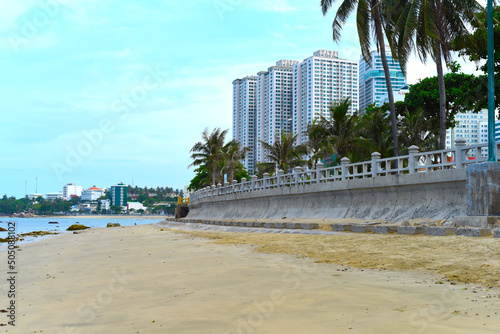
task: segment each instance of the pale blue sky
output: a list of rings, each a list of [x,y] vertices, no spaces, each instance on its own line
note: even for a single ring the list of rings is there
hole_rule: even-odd
[[[35,192],[35,180],[38,176],[38,193],[58,192],[67,183],[75,183],[84,187],[108,187],[121,181],[141,186],[170,186],[181,189],[195,174],[189,168],[189,150],[205,128],[231,128],[231,84],[233,80],[266,69],[280,59],[305,59],[318,49],[338,50],[341,58],[359,60],[359,47],[353,22],[347,23],[340,45],[334,44],[331,39],[331,25],[335,10],[323,18],[318,0],[190,0],[134,0],[3,0],[0,5],[0,116],[0,194],[24,196],[26,179],[29,193]],[[435,65],[412,62],[408,70],[409,82],[433,73]]]

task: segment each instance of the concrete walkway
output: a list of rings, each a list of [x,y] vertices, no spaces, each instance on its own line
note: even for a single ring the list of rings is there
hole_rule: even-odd
[[[207,231],[210,232],[223,232],[246,233],[264,233],[287,234],[297,234],[320,235],[336,235],[345,234],[347,233],[340,232],[317,230],[289,229],[280,229],[244,227],[234,226],[227,226],[213,225],[194,223],[180,223],[174,222],[164,221],[157,223],[157,225],[164,228],[169,228],[181,230]]]

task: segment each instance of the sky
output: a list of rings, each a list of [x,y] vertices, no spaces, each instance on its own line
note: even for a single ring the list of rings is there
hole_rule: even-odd
[[[318,0],[147,0],[3,0],[0,5],[0,172],[0,195],[23,197],[36,191],[43,194],[61,191],[65,184],[72,183],[88,188],[92,186],[109,187],[120,182],[145,187],[167,186],[181,190],[194,176],[189,152],[205,128],[211,130],[217,127],[231,131],[232,99],[232,81],[267,69],[281,59],[303,60],[319,49],[339,51],[339,58],[358,60],[361,54],[353,18],[346,23],[339,44],[332,42],[331,27],[336,7],[323,17]],[[435,75],[435,66],[432,62],[422,64],[415,58],[408,65],[408,83],[415,83],[420,78]],[[462,69],[470,74],[475,68],[474,64],[464,63]]]

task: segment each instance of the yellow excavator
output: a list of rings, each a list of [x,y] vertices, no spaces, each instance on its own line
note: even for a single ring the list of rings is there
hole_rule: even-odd
[[[187,216],[189,212],[189,198],[185,199],[184,199],[180,196],[178,196],[178,202],[177,206],[175,210],[175,218],[183,218]]]

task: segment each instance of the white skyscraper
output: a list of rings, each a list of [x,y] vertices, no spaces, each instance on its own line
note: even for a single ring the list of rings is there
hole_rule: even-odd
[[[242,144],[242,146],[251,148],[252,150],[246,154],[245,160],[242,161],[245,168],[249,171],[253,171],[255,161],[254,157],[255,141],[255,123],[256,101],[256,92],[257,76],[249,76],[242,79],[233,80],[233,131],[232,136]]]
[[[455,119],[458,123],[455,128],[447,129],[446,134],[446,148],[455,148],[455,138],[464,138],[466,141],[466,146],[484,143],[488,143],[488,110],[484,109],[477,113],[470,111],[463,113],[458,113],[455,117]],[[488,153],[487,147],[481,150],[481,152],[483,157],[487,157]],[[475,150],[471,150],[467,156],[475,156]]]
[[[349,97],[352,103],[350,110],[351,114],[358,109],[358,62],[339,58],[337,51],[318,50],[310,57],[301,62],[294,65],[293,88],[293,133],[298,134],[297,141],[298,145],[307,142],[307,126],[315,119],[319,119],[321,115],[328,119],[329,115],[329,106],[333,103],[338,103]]]
[[[272,145],[281,132],[288,133],[291,128],[291,121],[286,121],[292,118],[292,96],[293,66],[299,61],[287,60],[281,60],[267,70],[258,73],[257,86],[257,104],[256,125],[255,158],[256,162],[262,162],[267,161],[266,157],[268,153],[260,141],[266,142]]]
[[[359,109],[362,114],[368,105],[375,103],[380,106],[380,100],[387,96],[387,87],[381,57],[376,51],[372,51],[371,56],[370,63],[367,63],[362,56],[360,57],[359,70]],[[386,53],[390,74],[393,94],[397,92],[406,85],[406,79],[401,69],[399,61],[393,59],[390,52]]]
[[[287,133],[291,131],[297,135],[297,144],[305,143],[307,139],[307,125],[322,115],[327,118],[329,117],[328,107],[333,103],[340,102],[349,97],[352,103],[350,110],[351,114],[358,109],[358,62],[339,58],[336,51],[319,50],[302,62],[291,60],[280,60],[266,71],[261,71],[255,76],[251,76],[233,81],[233,137],[245,146],[253,149],[242,163],[249,172],[254,172],[256,163],[267,161],[267,153],[260,141],[266,142],[272,145],[282,132]]]

